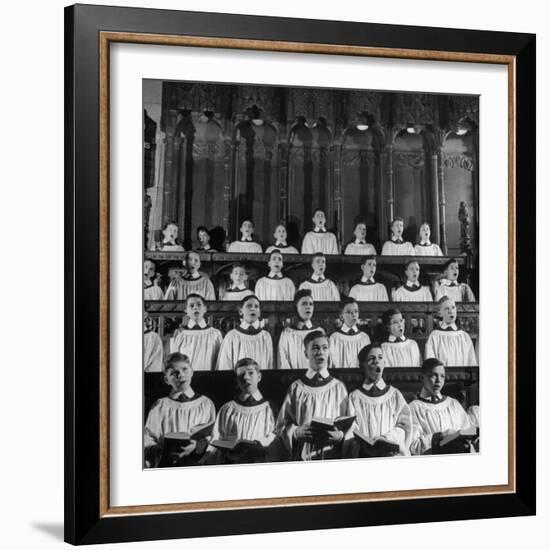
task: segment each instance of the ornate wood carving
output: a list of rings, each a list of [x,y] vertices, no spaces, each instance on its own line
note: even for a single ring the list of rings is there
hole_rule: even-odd
[[[449,169],[454,168],[461,168],[470,171],[474,171],[474,162],[472,157],[468,155],[444,155],[442,159],[444,167]]]
[[[437,125],[438,121],[437,102],[437,96],[433,94],[396,94],[393,96],[394,116],[394,126],[406,126],[410,124],[421,125]]]

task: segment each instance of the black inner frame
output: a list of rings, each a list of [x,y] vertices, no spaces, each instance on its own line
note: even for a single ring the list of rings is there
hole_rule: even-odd
[[[531,515],[535,514],[536,449],[535,444],[535,323],[532,306],[535,302],[535,147],[536,125],[535,89],[536,35],[527,34],[221,14],[147,9],[77,5],[65,8],[65,224],[67,229],[65,244],[65,540],[73,544],[85,544],[329,528]],[[516,57],[516,266],[516,318],[521,329],[516,329],[516,356],[521,358],[521,375],[516,380],[516,492],[512,494],[432,498],[375,502],[113,517],[99,518],[99,134],[99,31],[186,35],[443,51],[510,55]]]

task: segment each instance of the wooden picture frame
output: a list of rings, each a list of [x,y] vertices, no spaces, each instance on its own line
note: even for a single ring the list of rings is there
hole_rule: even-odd
[[[535,300],[535,257],[532,237],[535,233],[535,60],[535,35],[524,34],[295,19],[83,5],[75,5],[65,9],[65,195],[66,255],[65,283],[65,540],[73,544],[84,544],[375,525],[530,515],[535,514],[535,329],[530,311]],[[509,409],[508,483],[497,486],[281,498],[125,507],[111,507],[109,497],[109,212],[109,47],[118,42],[147,44],[326,54],[501,64],[508,66],[508,132],[509,139],[508,166],[509,293],[508,297],[509,333],[508,397]]]

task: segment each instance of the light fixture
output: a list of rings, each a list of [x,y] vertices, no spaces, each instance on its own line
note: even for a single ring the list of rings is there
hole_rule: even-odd
[[[406,129],[407,133],[412,135],[416,134],[420,134],[422,127],[419,125],[414,125],[410,124]]]
[[[356,126],[357,130],[361,131],[365,131],[368,130],[369,126],[366,124],[357,124]]]
[[[468,134],[472,129],[472,125],[470,121],[466,118],[459,121],[457,125],[457,129],[455,133],[456,135],[461,136]]]
[[[252,123],[256,126],[260,126],[264,124],[264,123],[263,119],[258,118],[254,118],[250,120],[252,121]]]

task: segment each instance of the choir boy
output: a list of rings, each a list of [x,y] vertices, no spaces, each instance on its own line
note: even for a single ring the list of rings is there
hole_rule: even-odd
[[[203,226],[199,226],[197,229],[197,239],[200,245],[197,249],[197,251],[202,252],[216,252],[210,245],[211,237],[210,233],[207,227]]]
[[[437,301],[444,296],[448,296],[456,302],[475,302],[476,300],[475,295],[468,284],[458,282],[459,272],[459,266],[456,259],[449,259],[444,266],[443,278],[439,279],[434,282],[434,292],[436,301]]]
[[[313,256],[311,264],[313,272],[310,278],[300,284],[299,289],[309,289],[312,293],[313,301],[340,301],[340,295],[336,284],[331,280],[325,277],[326,263],[326,257],[321,253],[317,253]]]
[[[183,278],[174,279],[169,285],[165,295],[165,300],[184,300],[189,294],[198,294],[207,300],[212,301],[216,299],[213,285],[208,276],[200,272],[201,262],[199,253],[191,251],[186,254],[184,262],[187,272]]]
[[[244,357],[252,358],[263,369],[273,369],[273,345],[270,333],[263,328],[260,302],[255,295],[244,297],[238,309],[241,321],[238,327],[229,331],[223,340],[218,357],[217,370],[232,370],[238,360]]]
[[[252,221],[246,218],[242,223],[240,228],[241,238],[239,241],[235,241],[230,244],[227,251],[229,252],[242,253],[262,253],[262,249],[261,245],[253,240],[254,229],[254,225]]]
[[[391,239],[385,242],[382,249],[382,255],[389,255],[393,256],[406,255],[415,255],[414,246],[409,242],[405,242],[402,237],[404,226],[403,218],[397,217],[391,222]]]
[[[162,231],[163,235],[163,239],[160,248],[161,251],[185,251],[184,247],[179,244],[178,237],[178,233],[179,229],[177,223],[169,221],[164,224]]]
[[[421,357],[418,345],[415,340],[410,339],[405,336],[405,321],[400,311],[396,309],[390,309],[384,312],[382,319],[384,325],[388,332],[387,340],[381,344],[384,357],[386,367],[420,367],[421,363]]]
[[[155,273],[156,270],[154,262],[150,260],[145,260],[144,265],[144,300],[161,300],[164,298],[164,294],[158,283],[160,278]]]
[[[351,288],[349,296],[360,302],[368,302],[372,301],[377,302],[386,302],[389,300],[386,288],[384,285],[375,281],[374,276],[376,272],[377,263],[374,255],[366,256],[361,266],[363,275],[360,281]]]
[[[221,332],[217,329],[208,325],[205,319],[207,308],[204,298],[197,294],[191,294],[187,296],[185,305],[186,317],[186,324],[176,331],[174,335],[170,340],[170,353],[179,352],[189,357],[195,371],[200,370],[204,370],[211,371],[215,369],[219,350],[223,339]]]
[[[324,418],[332,420],[347,414],[347,390],[343,383],[330,375],[328,370],[329,360],[329,341],[324,332],[314,331],[307,335],[304,341],[306,355],[308,359],[308,368],[304,375],[293,382],[289,388],[279,413],[276,426],[276,432],[281,438],[288,456],[293,460],[315,460],[341,457],[344,434],[342,430],[336,428],[320,433],[311,425],[313,418]]]
[[[347,297],[342,300],[340,312],[342,324],[338,330],[331,334],[329,339],[332,364],[333,368],[359,368],[358,357],[359,351],[370,343],[370,338],[366,333],[359,330],[358,322],[359,320],[359,308],[357,302],[352,298]]]
[[[146,316],[144,319],[143,354],[143,363],[145,372],[162,372],[163,368],[163,345],[162,340],[158,333],[153,328],[153,323],[150,317]]]
[[[428,338],[425,349],[425,358],[437,358],[446,366],[477,366],[478,364],[473,343],[468,333],[463,330],[459,329],[456,323],[457,319],[456,303],[446,295],[439,300],[439,311],[440,321],[439,326],[432,331]]]
[[[392,301],[397,302],[432,302],[433,298],[429,287],[421,285],[419,282],[420,268],[418,261],[412,259],[407,261],[405,268],[406,283],[392,291]]]
[[[279,224],[275,229],[273,236],[275,240],[275,244],[270,246],[266,249],[265,253],[269,254],[275,249],[279,250],[284,254],[299,254],[298,250],[294,247],[287,244],[287,231],[285,225]]]
[[[283,257],[281,251],[274,249],[270,254],[268,264],[270,271],[269,275],[258,280],[255,286],[255,295],[262,301],[292,301],[296,290],[293,282],[289,277],[284,277],[282,273],[283,265]]]
[[[301,253],[306,254],[322,253],[325,254],[339,254],[339,249],[336,237],[333,233],[327,231],[326,227],[326,219],[325,212],[321,209],[317,208],[314,212],[312,220],[314,225],[314,229],[306,234],[303,239]]]
[[[168,396],[157,400],[149,411],[144,430],[144,450],[146,467],[158,467],[162,456],[165,436],[170,433],[191,433],[199,428],[213,424],[215,417],[215,407],[209,398],[195,393],[191,385],[193,374],[193,369],[188,357],[180,353],[173,353],[167,357],[164,373],[164,381],[171,388]],[[190,465],[197,464],[202,458],[208,443],[208,435],[193,439],[163,462],[168,465]]]
[[[440,248],[437,244],[431,242],[430,238],[431,234],[431,230],[428,223],[424,222],[419,229],[419,243],[415,245],[415,251],[416,255],[421,256],[443,256],[442,252]]]
[[[255,294],[247,287],[246,283],[248,276],[245,266],[239,263],[234,263],[229,276],[231,282],[230,286],[226,288],[221,297],[222,300],[227,301],[241,301],[244,297]]]
[[[356,239],[347,245],[344,252],[345,255],[376,255],[376,248],[371,244],[366,242],[367,229],[366,224],[362,222],[357,222],[353,232]]]

